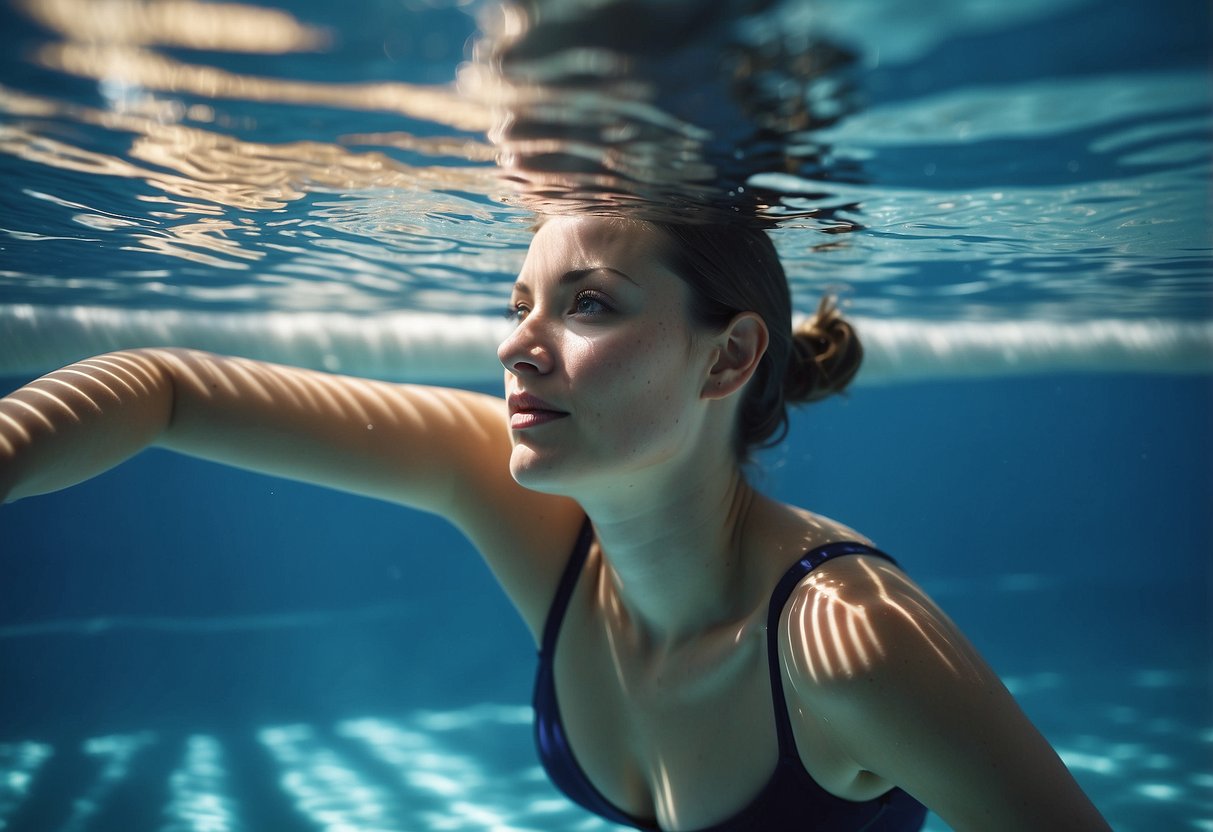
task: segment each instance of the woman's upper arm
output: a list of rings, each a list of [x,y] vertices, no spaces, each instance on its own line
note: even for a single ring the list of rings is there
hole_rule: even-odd
[[[441,515],[459,527],[480,551],[530,627],[537,633],[584,514],[572,501],[527,490],[517,484],[509,473],[510,441],[505,402],[500,398],[458,389],[380,382],[203,353],[176,350],[155,352],[174,377],[175,405],[170,428],[161,436],[160,445],[247,468],[397,502]]]
[[[235,466],[393,501],[442,514],[450,514],[460,486],[477,474],[491,474],[507,436],[497,425],[502,421],[499,399],[465,391],[387,383],[195,351],[174,349],[138,351],[162,366],[172,379],[173,405],[170,421],[155,443],[161,446]]]
[[[907,790],[957,830],[1104,830],[1109,829],[1057,755],[1023,713],[1007,689],[945,614],[897,568],[877,558],[849,557],[826,564],[802,583],[789,604],[781,637],[785,666],[799,703],[829,724],[838,744],[859,767]]]
[[[509,472],[510,441],[503,400],[463,390],[384,383],[184,349],[140,349],[99,356],[52,373],[15,392],[0,409],[1,486],[15,498],[65,487],[102,471],[151,444],[243,468],[397,502],[444,516],[464,531],[480,549],[533,630],[538,627],[582,517],[574,503],[518,487]]]

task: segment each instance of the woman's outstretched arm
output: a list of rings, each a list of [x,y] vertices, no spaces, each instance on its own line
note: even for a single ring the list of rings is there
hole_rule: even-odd
[[[0,400],[0,499],[11,500],[64,488],[99,474],[152,444],[230,465],[396,502],[442,515],[463,530],[482,553],[532,628],[537,629],[583,515],[573,502],[525,490],[509,476],[510,442],[504,402],[499,398],[462,390],[378,382],[183,349],[139,349],[112,353],[81,361],[32,382]]]
[[[4,462],[0,481],[6,500],[56,490],[92,477],[152,444],[231,465],[395,501],[443,514],[458,514],[456,487],[467,469],[506,468],[484,464],[485,455],[498,460],[508,447],[499,399],[456,390],[389,384],[189,350],[146,349],[111,353],[82,361],[37,379],[0,401],[0,449]]]

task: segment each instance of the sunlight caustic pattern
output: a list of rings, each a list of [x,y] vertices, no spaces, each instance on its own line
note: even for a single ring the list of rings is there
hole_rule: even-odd
[[[531,723],[531,710],[525,707],[486,706],[461,713],[419,713],[415,729],[388,720],[364,719],[347,721],[337,725],[337,734],[361,742],[375,757],[397,773],[399,783],[413,796],[414,814],[430,828],[523,832],[519,822],[535,821],[540,828],[555,828],[548,825],[569,808],[561,799],[535,799],[517,806],[517,794],[540,790],[547,781],[538,765],[510,772],[489,772],[483,755],[471,754],[446,747],[441,738],[453,731],[473,731],[492,724],[526,729]]]
[[[857,671],[869,669],[876,656],[883,656],[885,651],[876,634],[864,605],[851,603],[841,597],[843,586],[840,582],[822,577],[818,571],[810,574],[807,584],[813,591],[811,604],[796,606],[795,629],[800,643],[813,648],[792,654],[797,660],[803,654],[809,675],[814,681],[839,675],[850,677]]]
[[[871,616],[875,608],[895,626],[908,627],[953,675],[975,677],[981,674],[964,649],[958,649],[951,634],[956,630],[940,609],[926,599],[901,572],[886,565],[856,559],[856,568],[863,574],[850,581],[841,579],[829,572],[813,571],[803,582],[808,591],[795,599],[789,609],[792,639],[795,647],[790,654],[796,670],[816,681],[853,677],[871,669],[887,652],[879,634],[880,628]]]
[[[85,832],[93,826],[93,819],[103,808],[116,788],[128,777],[134,759],[145,747],[157,741],[154,733],[146,731],[131,735],[118,735],[99,737],[87,740],[82,747],[85,754],[102,760],[100,771],[86,792],[73,801],[71,814],[59,832]]]
[[[214,737],[203,735],[193,735],[187,741],[181,766],[169,776],[170,797],[165,809],[165,823],[158,832],[236,832],[239,828],[235,801],[229,796],[230,784],[222,747]]]
[[[402,811],[394,795],[361,775],[344,755],[327,744],[314,728],[305,724],[260,729],[258,736],[277,762],[283,772],[279,780],[280,787],[290,795],[295,806],[319,829],[343,829],[390,830],[402,828]]]
[[[18,457],[18,450],[33,446],[38,435],[57,433],[65,440],[65,446],[46,471],[42,481],[29,483],[32,490],[61,487],[79,480],[69,476],[65,481],[61,469],[72,459],[84,469],[82,473],[96,473],[119,461],[108,448],[107,439],[118,439],[129,430],[148,429],[146,425],[137,425],[128,430],[116,425],[117,435],[101,437],[102,441],[81,441],[80,430],[89,421],[95,422],[108,411],[120,412],[123,404],[148,396],[157,385],[154,366],[148,357],[128,354],[109,356],[78,363],[31,383],[4,400],[0,407],[0,454],[10,458]],[[6,494],[12,483],[0,482],[0,494]]]
[[[43,743],[26,741],[14,743],[0,743],[0,831],[7,828],[7,819],[21,803],[29,791],[31,783],[37,775],[40,768],[53,753],[52,747]]]
[[[495,744],[523,749],[531,715],[529,707],[486,704],[450,711],[418,711],[403,719],[355,718],[326,727],[306,724],[272,725],[254,729],[257,743],[248,747],[269,757],[278,790],[260,794],[258,800],[278,802],[293,820],[292,829],[322,832],[402,832],[406,830],[456,830],[504,832],[540,832],[553,829],[606,830],[615,827],[585,815],[554,791],[533,759],[495,766],[486,750]],[[62,832],[101,832],[118,790],[128,780],[142,752],[158,744],[180,745],[181,763],[163,775],[169,785],[156,832],[261,832],[250,826],[248,807],[236,798],[223,738],[208,734],[173,737],[145,732],[86,739],[79,753],[104,759],[101,769],[77,800]],[[33,785],[41,764],[54,753],[50,745],[25,741],[0,745],[0,828],[7,829]],[[63,756],[73,756],[73,749],[61,749]]]
[[[24,801],[63,800],[57,785],[38,795],[50,758],[93,759],[100,763],[90,780],[82,782],[59,832],[102,832],[135,770],[143,766],[150,748],[180,748],[179,762],[162,772],[150,772],[167,784],[164,805],[154,809],[157,832],[255,832],[252,811],[235,794],[253,787],[260,801],[272,804],[295,832],[389,832],[437,830],[531,832],[614,830],[613,826],[585,814],[555,792],[536,763],[528,742],[531,713],[527,706],[484,703],[460,709],[415,711],[401,716],[354,717],[331,725],[295,724],[252,728],[257,743],[243,744],[240,737],[198,733],[176,736],[146,732],[98,737],[56,746],[32,740],[0,744],[0,830],[25,831],[20,814]],[[1199,689],[1200,681],[1182,673],[1158,668],[1130,671],[1129,687],[1142,696],[1139,701],[1097,707],[1109,728],[1099,738],[1054,730],[1058,751],[1101,805],[1117,808],[1121,832],[1155,832],[1162,816],[1193,819],[1168,829],[1208,830],[1201,820],[1213,807],[1213,773],[1208,764],[1213,728],[1155,716],[1166,696]],[[1057,700],[1075,694],[1062,673],[1039,673],[1006,680],[1030,708],[1046,708],[1045,721],[1064,720],[1072,705]],[[253,782],[237,790],[230,764],[235,747],[266,759],[270,767],[253,766],[274,782]],[[947,828],[932,816],[926,832],[943,832]],[[1120,677],[1103,689],[1126,689]]]

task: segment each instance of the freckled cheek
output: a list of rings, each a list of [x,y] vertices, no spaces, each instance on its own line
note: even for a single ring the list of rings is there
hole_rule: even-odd
[[[668,337],[642,337],[608,345],[599,345],[597,349],[566,358],[566,368],[575,386],[598,406],[615,410],[626,401],[640,397],[650,410],[656,398],[669,399],[677,383],[685,380],[686,368],[678,363],[679,355]]]
[[[653,364],[640,368],[628,387],[627,403],[620,401],[620,408],[639,432],[659,432],[675,426],[681,421],[681,410],[685,407],[684,394],[685,376],[681,368],[674,368],[664,364]]]

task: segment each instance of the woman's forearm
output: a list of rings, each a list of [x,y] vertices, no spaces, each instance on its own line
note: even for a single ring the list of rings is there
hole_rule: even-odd
[[[174,400],[172,375],[154,351],[134,350],[105,354],[73,364],[41,377],[0,400],[0,502],[61,489],[99,474],[151,444],[171,422]]]

